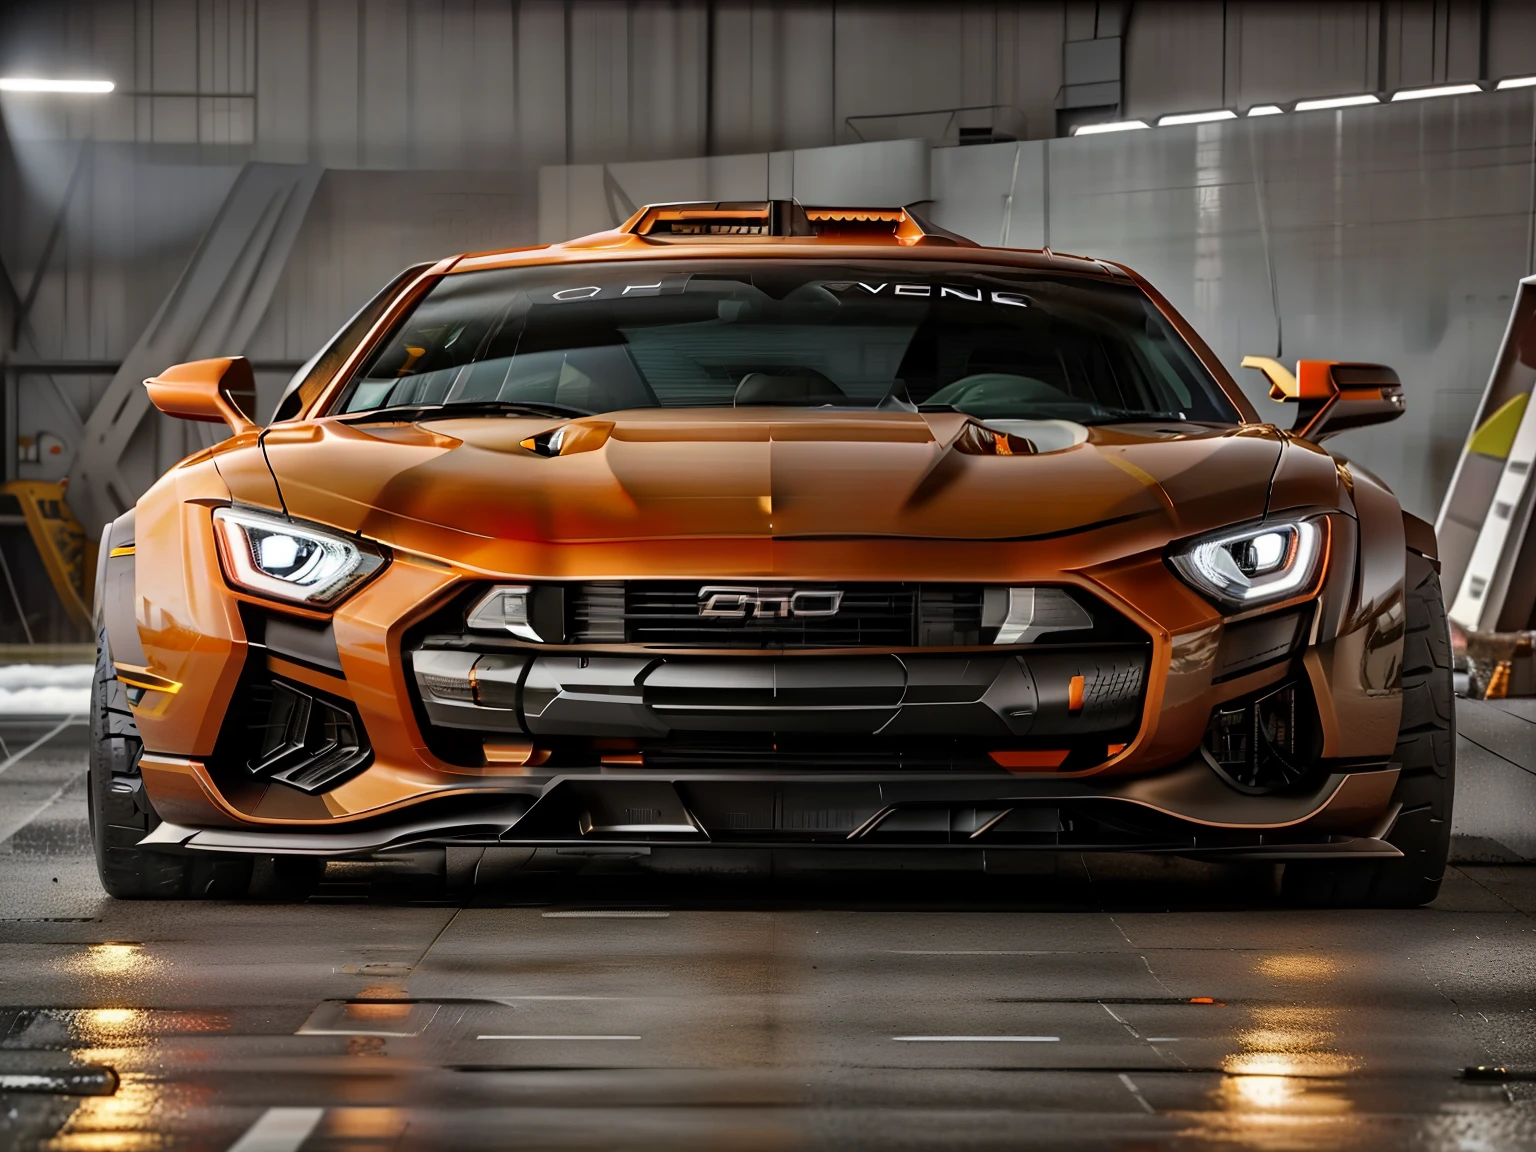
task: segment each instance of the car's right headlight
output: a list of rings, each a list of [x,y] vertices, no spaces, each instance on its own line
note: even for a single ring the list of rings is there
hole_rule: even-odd
[[[259,595],[321,608],[331,605],[384,564],[384,556],[366,542],[278,516],[224,506],[213,511],[214,523],[226,576],[236,586]]]
[[[1295,596],[1310,586],[1318,570],[1326,541],[1327,521],[1320,517],[1275,519],[1206,535],[1179,545],[1169,556],[1170,563],[1184,580],[1218,606],[1232,613]]]

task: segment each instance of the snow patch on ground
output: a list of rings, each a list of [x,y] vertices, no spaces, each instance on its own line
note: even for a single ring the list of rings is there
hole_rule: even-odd
[[[94,669],[91,664],[51,665],[18,664],[0,666],[0,716],[86,714],[89,708],[90,690]]]

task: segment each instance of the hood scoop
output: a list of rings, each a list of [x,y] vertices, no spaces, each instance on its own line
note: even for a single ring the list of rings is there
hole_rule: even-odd
[[[1037,454],[1039,450],[1033,441],[1006,431],[997,430],[972,422],[968,422],[955,439],[953,446],[956,451],[973,456],[1017,456]]]
[[[606,421],[582,421],[565,424],[554,429],[520,440],[520,447],[537,455],[547,457],[563,456],[592,451],[601,448],[608,440],[614,428],[614,423]]]

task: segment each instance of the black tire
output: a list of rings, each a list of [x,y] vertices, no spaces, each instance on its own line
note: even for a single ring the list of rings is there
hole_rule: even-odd
[[[88,808],[91,837],[101,882],[108,895],[121,899],[174,899],[190,897],[230,899],[244,897],[250,881],[251,862],[248,857],[157,852],[139,847],[141,840],[161,822],[144,791],[138,763],[144,749],[122,685],[115,673],[104,625],[98,624],[96,668],[92,686],[90,755],[88,777]]]
[[[1403,807],[1386,839],[1404,854],[1395,859],[1287,864],[1282,879],[1282,894],[1292,903],[1313,907],[1418,907],[1437,898],[1449,853],[1455,772],[1456,726],[1451,644],[1438,574],[1426,559],[1408,552],[1406,566],[1405,630],[1402,674],[1403,708],[1394,760],[1402,769],[1392,800]]]

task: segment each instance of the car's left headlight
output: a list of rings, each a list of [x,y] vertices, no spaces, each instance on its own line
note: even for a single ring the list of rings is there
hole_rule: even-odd
[[[385,557],[368,543],[277,516],[225,507],[214,510],[214,523],[226,576],[235,585],[256,594],[317,607],[327,607],[383,565]]]
[[[1169,556],[1170,563],[1186,582],[1226,611],[1239,611],[1294,596],[1310,586],[1321,563],[1327,530],[1325,517],[1271,520],[1207,535],[1179,545]]]

